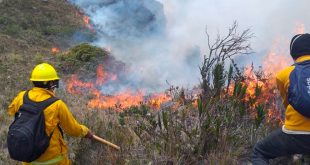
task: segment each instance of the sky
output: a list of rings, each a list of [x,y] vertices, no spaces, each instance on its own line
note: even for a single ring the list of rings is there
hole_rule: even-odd
[[[299,31],[308,32],[310,15],[308,8],[310,1],[306,0],[274,0],[270,1],[264,0],[142,0],[95,0],[91,1],[83,0],[71,0],[71,2],[82,8],[89,17],[97,32],[98,39],[92,44],[103,47],[111,47],[113,56],[130,66],[127,84],[137,84],[141,87],[150,90],[160,90],[167,87],[167,83],[188,87],[199,84],[200,78],[198,66],[201,65],[203,55],[208,53],[207,45],[206,28],[213,39],[217,34],[224,35],[235,20],[239,25],[239,31],[249,28],[254,33],[254,37],[250,40],[254,54],[246,56],[239,56],[235,58],[239,65],[247,65],[253,62],[255,66],[263,65],[266,56],[271,52],[276,52],[277,56],[267,59],[274,60],[273,66],[278,60],[290,58],[288,49],[290,39]]]

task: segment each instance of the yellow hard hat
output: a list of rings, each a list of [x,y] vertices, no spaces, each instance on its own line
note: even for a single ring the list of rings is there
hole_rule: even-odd
[[[55,69],[54,68],[54,67],[47,63],[40,63],[42,64],[38,64],[33,70],[30,79],[32,81],[48,81],[59,80],[59,78]]]

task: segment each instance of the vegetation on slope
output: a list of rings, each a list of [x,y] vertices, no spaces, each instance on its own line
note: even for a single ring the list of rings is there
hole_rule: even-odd
[[[60,45],[64,47],[69,45],[66,43],[77,29],[81,28],[83,23],[81,19],[77,13],[77,9],[64,0],[37,0],[39,1],[33,0],[26,1],[20,0],[3,0],[0,4],[0,29],[1,39],[0,48],[1,52],[9,52],[13,50],[17,51],[32,48],[36,49],[40,48],[42,49],[46,48],[50,49],[51,46]]]

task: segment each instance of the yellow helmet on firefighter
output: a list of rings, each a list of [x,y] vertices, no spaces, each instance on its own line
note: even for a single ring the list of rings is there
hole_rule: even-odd
[[[38,64],[33,70],[30,79],[32,81],[48,81],[59,80],[59,78],[56,71],[53,66],[47,63],[40,63],[42,64]]]

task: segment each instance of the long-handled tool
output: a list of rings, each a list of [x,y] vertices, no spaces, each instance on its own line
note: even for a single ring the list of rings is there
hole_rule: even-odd
[[[114,148],[118,150],[120,150],[120,147],[102,138],[95,135],[93,135],[93,139],[97,140],[97,141],[107,145]]]

